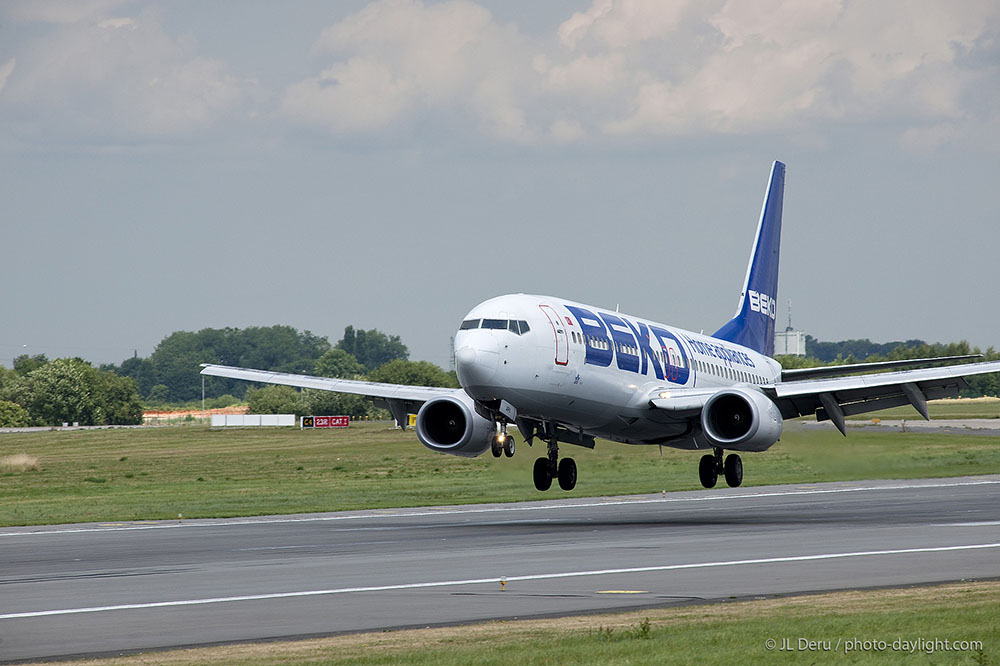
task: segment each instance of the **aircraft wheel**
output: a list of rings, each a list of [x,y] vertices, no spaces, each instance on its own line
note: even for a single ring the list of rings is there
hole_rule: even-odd
[[[710,454],[706,454],[701,458],[699,466],[699,474],[702,485],[706,488],[712,488],[716,485],[718,476],[714,456]]]
[[[502,454],[502,446],[500,442],[494,437],[491,442],[491,452],[494,457],[499,458]]]
[[[573,458],[564,458],[559,462],[558,469],[558,481],[561,488],[566,491],[574,490],[577,479],[577,467]]]
[[[731,454],[725,459],[724,468],[724,472],[726,483],[731,487],[737,487],[741,485],[743,477],[743,468],[740,456],[736,454]]]
[[[503,445],[503,452],[506,457],[513,457],[515,450],[515,441],[513,436],[508,435],[505,439]]]
[[[546,491],[551,487],[552,479],[548,458],[541,457],[535,460],[533,468],[533,478],[536,489],[540,491]]]

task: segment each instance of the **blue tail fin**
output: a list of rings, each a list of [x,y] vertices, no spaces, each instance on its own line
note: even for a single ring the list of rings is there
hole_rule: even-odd
[[[772,168],[753,247],[738,308],[734,318],[713,334],[713,337],[742,345],[769,356],[773,356],[779,257],[785,166],[782,162],[775,161]]]

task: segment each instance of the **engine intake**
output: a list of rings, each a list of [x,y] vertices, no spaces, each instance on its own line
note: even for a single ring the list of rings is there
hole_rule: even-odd
[[[418,439],[428,448],[438,452],[470,458],[479,456],[489,449],[495,433],[494,423],[476,414],[472,399],[463,394],[432,399],[423,404],[417,415],[416,428]]]
[[[779,440],[782,430],[782,417],[776,405],[766,396],[758,391],[734,388],[720,391],[711,397],[704,406],[701,417],[703,431],[713,445],[732,450],[753,451],[764,451]]]

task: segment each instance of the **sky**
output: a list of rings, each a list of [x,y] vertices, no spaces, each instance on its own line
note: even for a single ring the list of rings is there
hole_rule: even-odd
[[[449,367],[451,337],[468,310],[492,296],[520,292],[558,296],[697,331],[712,332],[733,316],[772,160],[787,163],[778,315],[783,328],[791,298],[794,326],[819,339],[925,340],[1000,347],[997,255],[1000,237],[1000,5],[994,1],[681,0],[503,1],[239,1],[5,0],[0,6],[0,280],[3,287],[0,365],[23,353],[81,357],[100,364],[148,354],[172,331],[282,324],[339,340],[346,325],[402,336],[413,358]]]

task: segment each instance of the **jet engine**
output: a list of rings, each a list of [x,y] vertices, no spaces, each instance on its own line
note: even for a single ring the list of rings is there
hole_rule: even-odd
[[[782,431],[782,416],[776,405],[763,393],[753,390],[735,388],[718,391],[706,402],[701,415],[702,429],[712,445],[731,450],[750,451],[763,451],[777,442]]]
[[[470,458],[478,456],[490,449],[492,439],[495,435],[495,424],[476,413],[472,399],[462,393],[455,395],[435,398],[424,403],[417,414],[416,427],[418,438],[429,449],[443,453]]]

